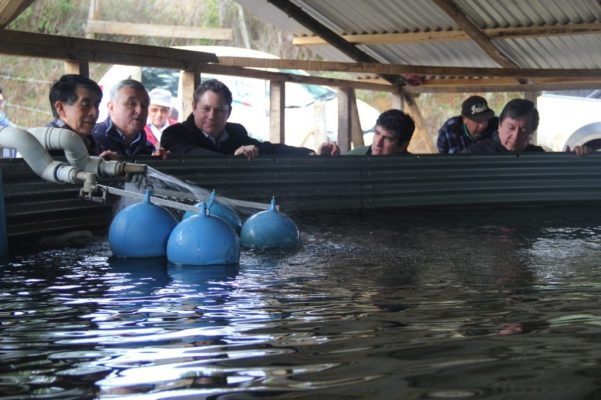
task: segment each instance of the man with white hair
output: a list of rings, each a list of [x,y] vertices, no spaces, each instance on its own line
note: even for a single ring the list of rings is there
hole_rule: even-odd
[[[172,95],[168,90],[160,88],[155,88],[149,92],[150,102],[148,110],[148,116],[147,123],[144,129],[146,133],[147,140],[153,144],[156,150],[159,150],[162,133],[166,128],[176,123],[176,120],[169,118],[172,112]]]

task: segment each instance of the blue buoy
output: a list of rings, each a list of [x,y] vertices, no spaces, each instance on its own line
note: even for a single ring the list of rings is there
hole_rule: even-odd
[[[108,238],[110,247],[114,255],[118,257],[164,257],[166,253],[166,247],[169,236],[177,224],[177,220],[165,209],[150,202],[152,190],[147,188],[142,202],[131,205],[121,210],[114,218],[110,226]]]
[[[247,219],[243,225],[241,231],[240,238],[242,246],[246,248],[263,250],[278,249],[287,249],[299,247],[301,243],[299,230],[293,220],[285,214],[281,213],[276,209],[275,198],[272,198],[270,209],[256,213]]]
[[[231,207],[226,205],[219,202],[215,199],[216,196],[215,191],[213,191],[209,200],[207,207],[210,215],[218,217],[222,219],[230,225],[236,232],[236,233],[240,233],[242,225],[242,221],[237,212]],[[187,211],[184,215],[182,219],[186,219],[193,215],[196,215],[197,213],[193,211]],[[201,203],[194,205],[199,208],[201,207]]]
[[[167,243],[167,258],[171,263],[181,265],[213,265],[234,264],[239,262],[240,254],[240,241],[234,229],[222,219],[211,215],[207,212],[205,203],[201,203],[199,214],[193,215],[181,221],[172,232]]]

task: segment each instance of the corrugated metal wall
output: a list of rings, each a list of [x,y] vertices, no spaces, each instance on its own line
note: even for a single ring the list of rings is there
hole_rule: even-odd
[[[207,189],[216,189],[221,196],[268,203],[272,195],[276,195],[278,203],[285,212],[292,213],[302,211],[450,205],[506,205],[526,203],[538,204],[588,202],[601,201],[601,153],[581,157],[570,154],[546,154],[478,156],[464,155],[430,155],[402,157],[339,157],[335,158],[301,157],[261,158],[252,162],[236,158],[213,158],[161,160],[149,159],[137,160],[163,172],[191,182]],[[78,199],[79,187],[67,184],[62,185],[46,182],[37,177],[22,160],[1,160],[9,241],[20,237],[79,229],[106,229],[110,223],[114,196],[108,204],[98,204]],[[112,180],[101,182],[115,187],[120,182]]]

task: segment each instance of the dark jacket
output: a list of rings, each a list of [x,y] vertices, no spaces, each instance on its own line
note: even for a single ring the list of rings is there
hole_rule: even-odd
[[[170,151],[172,156],[180,157],[187,156],[203,156],[220,154],[227,155],[232,155],[239,147],[247,145],[253,145],[257,146],[259,150],[259,154],[276,155],[288,154],[295,155],[307,155],[313,152],[309,148],[295,147],[282,144],[275,144],[268,142],[262,142],[250,137],[243,125],[235,123],[227,123],[225,129],[229,137],[226,141],[222,142],[219,148],[203,134],[201,130],[195,126],[193,113],[183,122],[175,124],[165,129],[162,134],[160,143],[163,148]]]
[[[82,139],[85,145],[89,155],[93,156],[97,156],[100,154],[99,147],[92,135],[84,136],[80,136]],[[73,131],[73,129],[60,119],[56,119],[45,125],[48,127],[59,128],[68,130]],[[49,154],[52,156],[60,156],[64,155],[64,150],[48,150]]]
[[[93,132],[93,136],[99,147],[100,152],[107,150],[114,151],[121,155],[129,156],[153,155],[154,147],[147,139],[143,129],[135,140],[127,146],[124,143],[122,135],[119,133],[109,117],[106,120],[96,125]]]
[[[504,148],[500,141],[497,130],[491,138],[478,142],[469,147],[463,151],[464,153],[477,154],[483,154],[506,153],[513,153]],[[530,144],[521,152],[544,152],[544,148]]]

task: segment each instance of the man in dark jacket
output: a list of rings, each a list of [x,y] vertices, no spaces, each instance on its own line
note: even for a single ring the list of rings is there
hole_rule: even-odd
[[[109,151],[101,152],[92,135],[98,116],[100,102],[102,98],[102,91],[96,82],[85,76],[74,74],[67,74],[60,77],[50,88],[49,99],[54,120],[47,124],[47,126],[73,131],[81,137],[90,155],[110,158],[116,155]],[[63,155],[63,150],[51,150],[50,155]]]
[[[538,128],[539,118],[539,113],[532,101],[524,99],[513,99],[507,103],[500,114],[498,130],[494,133],[492,137],[474,144],[465,150],[466,153],[479,154],[485,154],[515,152],[545,152],[542,147],[530,144],[530,140],[533,133]]]
[[[124,156],[152,155],[155,147],[147,140],[144,128],[147,120],[149,101],[149,95],[141,83],[132,79],[128,79],[118,82],[111,90],[108,104],[109,116],[104,122],[96,124],[93,135],[101,151],[109,150]]]
[[[245,128],[240,124],[227,122],[232,110],[232,93],[226,85],[215,79],[211,79],[199,84],[194,93],[192,114],[183,122],[167,127],[161,137],[161,147],[169,151],[171,155],[182,157],[189,156],[226,155],[243,156],[250,160],[254,159],[260,154],[278,155],[283,154],[310,155],[315,153],[307,148],[264,142],[251,138]],[[319,147],[318,154],[324,154],[335,155],[339,153],[338,145],[331,143],[326,143]]]

